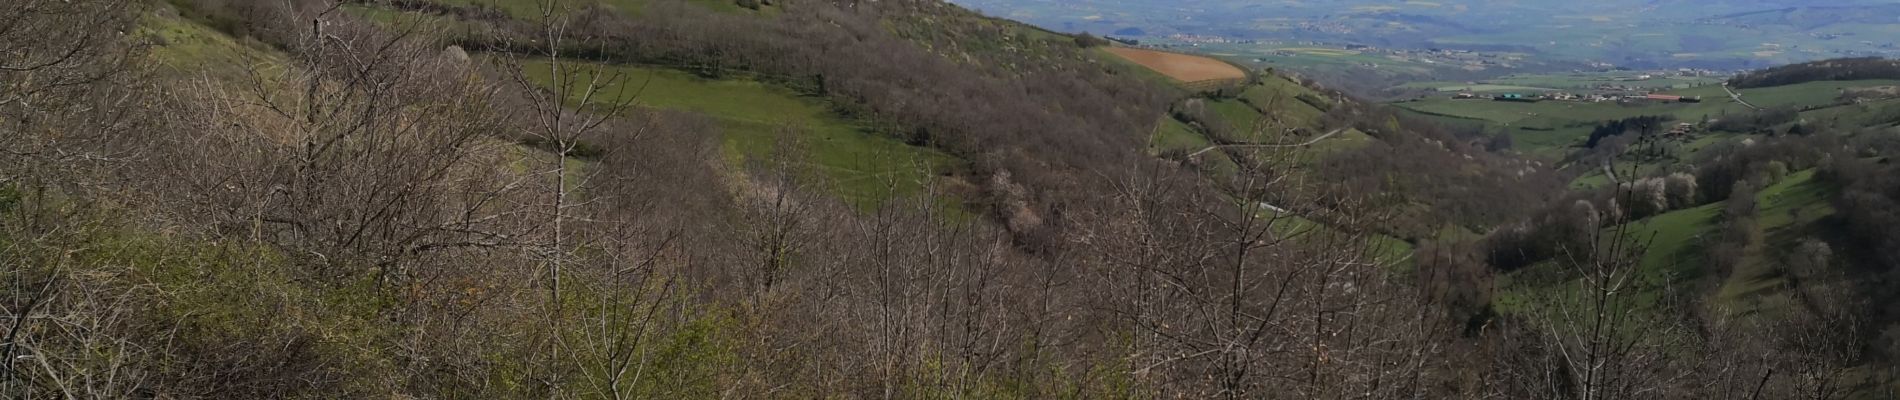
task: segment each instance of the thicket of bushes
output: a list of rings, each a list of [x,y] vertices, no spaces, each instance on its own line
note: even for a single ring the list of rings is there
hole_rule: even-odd
[[[1631,134],[1641,137],[1651,136],[1661,132],[1665,128],[1664,124],[1673,119],[1665,116],[1639,116],[1603,123],[1593,129],[1586,142],[1586,147],[1595,148],[1605,139]]]
[[[1799,110],[1789,107],[1776,107],[1740,115],[1722,115],[1708,127],[1712,130],[1739,133],[1755,133],[1767,131],[1781,125],[1796,121],[1799,117]]]

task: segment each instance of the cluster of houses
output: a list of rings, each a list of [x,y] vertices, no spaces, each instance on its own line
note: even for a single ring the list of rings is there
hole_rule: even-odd
[[[1699,96],[1681,96],[1651,93],[1647,94],[1578,94],[1563,92],[1551,92],[1553,93],[1535,94],[1506,93],[1489,96],[1490,100],[1504,102],[1520,102],[1533,103],[1545,101],[1589,102],[1658,103],[1700,103],[1703,99]],[[1480,99],[1485,97],[1471,91],[1461,91],[1454,95],[1452,99]]]
[[[1895,98],[1900,98],[1900,86],[1877,86],[1873,87],[1853,87],[1841,89],[1839,99],[1843,101],[1851,102],[1857,104],[1875,100],[1881,100]]]
[[[1666,137],[1671,138],[1690,138],[1697,130],[1697,124],[1685,122],[1677,124],[1671,131],[1666,133]]]
[[[1257,44],[1258,40],[1229,38],[1217,35],[1178,34],[1174,34],[1166,37],[1166,38],[1177,42],[1186,43],[1193,46],[1197,46],[1203,44]]]
[[[1694,68],[1679,68],[1676,72],[1676,76],[1687,77],[1702,77],[1725,76],[1729,73],[1708,69]]]
[[[1396,62],[1412,62],[1461,68],[1470,71],[1479,71],[1495,68],[1513,68],[1525,62],[1523,56],[1509,53],[1490,53],[1477,51],[1433,48],[1426,49],[1385,48],[1363,44],[1341,44],[1317,41],[1255,41],[1254,44],[1277,46],[1302,46],[1310,48],[1335,49],[1358,52],[1359,54],[1380,56]],[[1284,49],[1277,49],[1266,54],[1279,57],[1298,57],[1304,55],[1300,52]],[[1361,62],[1360,67],[1378,68],[1380,64]],[[1264,58],[1256,58],[1255,62],[1269,62]]]

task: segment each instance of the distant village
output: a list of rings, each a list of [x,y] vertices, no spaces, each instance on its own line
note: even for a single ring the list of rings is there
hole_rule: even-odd
[[[1460,91],[1452,96],[1452,99],[1469,100],[1488,99],[1493,101],[1534,103],[1548,101],[1583,102],[1595,103],[1606,102],[1633,103],[1700,103],[1703,99],[1699,96],[1683,96],[1654,93],[1594,93],[1580,94],[1564,92],[1555,92],[1539,94],[1506,93],[1493,95],[1482,95],[1469,91]]]
[[[1200,47],[1215,45],[1254,45],[1272,48],[1266,55],[1281,57],[1298,57],[1304,55],[1297,49],[1337,49],[1387,59],[1397,63],[1409,62],[1463,69],[1472,72],[1499,69],[1511,69],[1526,66],[1529,62],[1523,53],[1493,52],[1459,49],[1433,48],[1423,49],[1389,48],[1360,44],[1313,41],[1294,41],[1239,39],[1215,35],[1173,34],[1156,41],[1145,42],[1137,39],[1111,36],[1103,38],[1129,46],[1162,50]],[[1684,68],[1679,70],[1651,72],[1655,76],[1687,76],[1694,77],[1727,76],[1730,72],[1705,69]],[[1618,68],[1614,64],[1594,62],[1589,65],[1602,71]],[[1379,62],[1362,62],[1361,67],[1380,68]],[[1636,89],[1606,87],[1592,89],[1628,91]],[[1271,60],[1255,57],[1254,62],[1266,63]],[[1644,76],[1633,80],[1648,80],[1652,77]]]
[[[1664,89],[1678,89],[1686,86],[1680,84],[1664,86],[1638,84],[1656,79],[1683,78],[1727,77],[1728,73],[1719,71],[1689,68],[1681,68],[1673,71],[1654,71],[1637,73],[1588,86],[1577,86],[1574,91],[1560,90],[1527,94],[1523,93],[1483,94],[1467,89],[1454,93],[1451,99],[1484,99],[1507,102],[1530,102],[1555,101],[1600,103],[1605,102],[1634,103],[1701,103],[1701,96],[1680,96],[1659,93]],[[1482,84],[1478,82],[1466,82],[1474,86]]]
[[[1525,60],[1523,55],[1512,53],[1501,53],[1454,49],[1421,49],[1383,48],[1371,46],[1348,44],[1344,48],[1367,54],[1383,55],[1396,61],[1455,66],[1470,71],[1479,71],[1496,68],[1515,68],[1521,66]]]
[[[1412,62],[1444,66],[1474,71],[1515,68],[1523,65],[1525,60],[1522,54],[1450,49],[1418,49],[1384,48],[1360,44],[1345,44],[1314,41],[1289,41],[1238,39],[1214,35],[1174,34],[1165,37],[1158,43],[1129,38],[1106,36],[1107,39],[1131,46],[1155,49],[1197,48],[1208,45],[1262,45],[1272,47],[1299,47],[1346,50],[1365,55],[1381,56],[1394,62]],[[1296,51],[1281,49],[1270,51],[1270,56],[1295,57],[1302,55]],[[1360,66],[1371,68],[1381,67],[1378,63],[1368,62]],[[1256,58],[1254,62],[1269,62],[1263,58]]]

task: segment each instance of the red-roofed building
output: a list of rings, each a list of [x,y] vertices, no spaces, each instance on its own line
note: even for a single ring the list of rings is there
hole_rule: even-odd
[[[1679,102],[1684,98],[1681,96],[1670,95],[1656,94],[1648,94],[1645,98],[1650,100],[1654,100],[1668,102]]]

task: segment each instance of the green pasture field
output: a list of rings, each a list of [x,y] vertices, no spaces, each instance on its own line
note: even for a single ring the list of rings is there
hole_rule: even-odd
[[[1269,76],[1262,79],[1260,84],[1250,87],[1239,96],[1256,107],[1265,109],[1273,120],[1281,121],[1286,126],[1317,128],[1324,111],[1298,98],[1303,95],[1309,98],[1325,98],[1318,93],[1280,76]]]
[[[1206,138],[1189,126],[1173,118],[1163,117],[1150,144],[1151,152],[1156,153],[1171,151],[1195,151],[1206,147],[1211,144]]]

